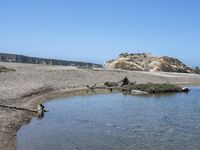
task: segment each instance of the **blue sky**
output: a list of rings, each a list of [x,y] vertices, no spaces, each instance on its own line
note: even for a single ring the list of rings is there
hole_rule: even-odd
[[[193,66],[200,65],[200,0],[0,0],[0,52],[14,53],[42,57],[84,61],[103,63],[107,60],[115,57],[122,52],[127,52],[131,53],[138,52],[150,52],[159,56],[166,55],[176,57],[182,60],[187,64]]]

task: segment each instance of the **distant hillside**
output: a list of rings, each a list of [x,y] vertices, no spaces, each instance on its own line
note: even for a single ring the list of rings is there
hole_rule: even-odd
[[[193,68],[186,65],[178,59],[166,56],[160,57],[158,57],[148,53],[134,53],[136,54],[121,53],[118,58],[107,61],[105,65],[107,69],[120,69],[125,70],[144,71],[157,71],[170,72],[189,73],[200,73],[199,67]]]
[[[98,64],[85,62],[69,61],[54,59],[48,59],[42,58],[32,57],[21,55],[14,54],[0,53],[0,61],[3,62],[8,62],[23,63],[40,64],[52,65],[56,65],[71,66],[83,67],[87,67],[102,68],[102,65]]]

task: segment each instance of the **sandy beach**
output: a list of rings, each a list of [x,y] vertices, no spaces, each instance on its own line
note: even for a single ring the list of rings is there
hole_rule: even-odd
[[[57,66],[37,65],[30,64],[10,63],[5,63],[1,62],[0,66],[5,66],[9,68],[13,68],[17,70],[13,72],[0,73],[0,105],[6,105],[27,108],[31,109],[35,108],[36,104],[43,100],[48,99],[59,96],[64,94],[69,95],[77,94],[73,92],[80,91],[86,89],[86,85],[101,84],[107,81],[118,81],[127,76],[131,81],[135,81],[139,83],[143,83],[152,82],[161,83],[166,82],[178,84],[183,85],[183,84],[192,85],[200,84],[200,75],[192,74],[175,73],[153,72],[139,72],[131,71],[115,70],[93,69],[78,69],[74,67]],[[0,150],[12,150],[16,149],[16,135],[17,131],[21,126],[29,121],[34,114],[27,111],[17,110],[0,107]]]

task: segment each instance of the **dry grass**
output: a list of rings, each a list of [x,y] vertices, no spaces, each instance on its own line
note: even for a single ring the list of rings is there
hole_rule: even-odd
[[[0,72],[6,72],[13,71],[17,71],[15,69],[11,68],[7,68],[3,66],[0,66]]]

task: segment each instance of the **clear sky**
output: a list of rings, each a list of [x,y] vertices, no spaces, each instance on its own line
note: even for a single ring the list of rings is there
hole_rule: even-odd
[[[91,62],[102,63],[109,59],[117,57],[122,52],[127,52],[131,53],[138,52],[150,52],[159,56],[166,55],[176,57],[180,59],[189,65],[195,66],[196,65],[200,66],[200,0],[0,0],[0,52],[15,53],[33,56],[71,60],[87,61]]]

